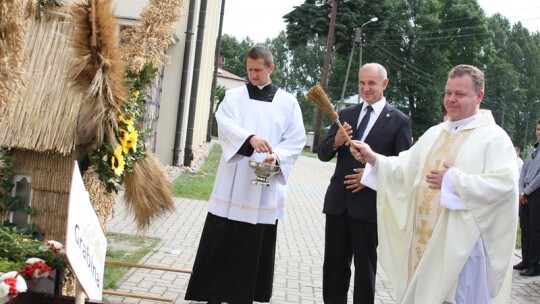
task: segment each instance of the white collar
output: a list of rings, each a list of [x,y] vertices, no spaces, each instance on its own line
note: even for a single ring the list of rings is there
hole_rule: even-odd
[[[271,79],[269,79],[269,82],[267,84],[263,85],[257,85],[257,87],[261,90],[266,86],[270,84],[271,83]]]
[[[385,98],[383,97],[382,99],[375,102],[371,104],[373,110],[377,115],[381,113],[387,102]],[[364,101],[362,107],[361,112],[364,112],[367,107],[369,105],[368,103]]]
[[[452,121],[451,118],[448,120],[450,127],[451,134],[452,133],[456,133],[463,129],[466,125],[478,117],[479,114],[475,114],[475,115],[456,121]]]

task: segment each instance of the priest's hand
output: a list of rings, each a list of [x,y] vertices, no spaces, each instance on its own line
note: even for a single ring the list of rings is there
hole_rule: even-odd
[[[360,180],[361,181],[364,170],[363,168],[357,168],[353,169],[355,173],[347,175],[346,174],[344,184],[346,185],[346,189],[351,190],[352,190],[352,193],[356,193],[367,187],[365,185],[361,184]]]
[[[352,140],[353,145],[354,146],[350,147],[351,153],[356,160],[364,163],[366,162],[372,164],[370,165],[374,165],[376,160],[376,155],[370,147],[369,145],[364,142],[356,140]]]
[[[336,149],[341,146],[349,142],[348,141],[348,140],[343,131],[342,131],[338,129],[336,134],[334,138],[333,147],[333,149]],[[351,137],[352,133],[352,127],[347,122],[343,122],[343,127],[347,132],[348,137]]]
[[[272,148],[269,142],[265,139],[259,136],[255,135],[250,140],[250,144],[255,151],[255,152],[260,153],[272,153]]]
[[[444,176],[449,169],[453,167],[452,166],[449,162],[445,161],[442,168],[440,169],[431,170],[431,172],[426,175],[426,182],[427,182],[430,189],[441,189],[442,183]]]

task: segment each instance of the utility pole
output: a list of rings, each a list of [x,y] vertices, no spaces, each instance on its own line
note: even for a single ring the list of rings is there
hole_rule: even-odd
[[[355,43],[359,43],[360,50],[359,61],[359,67],[362,67],[362,47],[363,43],[362,36],[362,28],[368,24],[372,22],[374,22],[378,21],[378,17],[376,17],[371,18],[371,19],[355,29],[355,33],[353,41],[352,49],[350,54],[346,73],[344,83],[343,85],[339,103],[341,103],[340,104],[344,102],[344,96],[346,88],[348,82],[348,78],[350,70],[353,54],[354,56],[355,47]],[[360,102],[360,93],[358,96],[358,105]]]
[[[360,28],[359,32],[360,38],[360,44],[359,42],[360,50],[359,58],[360,68],[362,65],[362,58],[363,42],[362,31],[363,27],[372,22],[374,22],[378,21],[378,19],[377,17],[373,17],[373,18],[361,25]]]
[[[344,82],[339,102],[342,103],[344,102],[344,97],[348,81],[348,78],[353,57],[355,49],[355,46],[357,42],[361,42],[361,28],[356,28],[354,37],[353,42],[352,49],[350,54],[347,68]]]
[[[373,17],[373,18],[366,22],[360,26],[359,34],[360,38],[359,47],[359,66],[361,69],[363,62],[363,57],[362,59],[363,51],[363,36],[362,31],[363,27],[372,22],[374,22],[378,21],[378,18],[377,17]],[[360,94],[358,94],[358,104],[360,104],[361,98]]]
[[[330,0],[332,3],[332,8],[329,29],[327,39],[327,46],[325,60],[324,62],[321,80],[321,85],[325,91],[327,90],[329,69],[330,63],[332,58],[334,39],[334,32],[336,15],[337,15],[338,0]],[[314,123],[314,136],[313,141],[312,152],[317,152],[320,138],[320,133],[322,121],[322,117],[323,111],[317,107],[316,112]]]

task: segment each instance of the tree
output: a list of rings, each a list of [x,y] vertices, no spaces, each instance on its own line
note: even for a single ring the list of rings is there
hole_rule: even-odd
[[[519,23],[512,26],[501,14],[487,18],[476,0],[340,0],[336,18],[334,50],[329,74],[328,95],[336,103],[340,98],[353,45],[354,29],[374,17],[379,19],[362,29],[362,62],[379,62],[387,68],[390,82],[385,94],[389,102],[410,116],[413,121],[413,136],[417,137],[429,127],[441,121],[440,105],[444,97],[444,89],[448,71],[457,64],[471,64],[480,67],[486,74],[486,97],[482,107],[492,110],[497,122],[503,126],[516,142],[525,141],[526,133],[534,139],[534,134],[527,133],[540,114],[540,93],[540,38],[540,33],[531,34]],[[319,82],[322,74],[331,9],[327,0],[307,0],[284,16],[287,23],[286,32],[266,41],[275,56],[276,70],[272,76],[273,81],[285,89],[296,94],[303,111],[306,129],[311,129],[315,107],[304,95],[309,88]],[[240,65],[240,71],[228,68],[232,72],[245,76],[244,54],[253,43],[248,40],[239,42],[229,36],[230,53],[226,56],[226,63],[231,66]],[[357,94],[358,88],[357,82],[359,61],[354,53],[345,93],[345,97]],[[330,123],[325,116],[323,125]]]
[[[540,79],[540,45],[538,41],[538,34],[532,34],[519,23],[512,25],[503,15],[497,14],[489,19],[490,47],[487,51],[489,60],[486,65],[486,77],[487,87],[484,107],[492,109],[497,121],[509,134],[516,145],[527,144],[527,137],[534,138],[532,130],[540,109],[539,104],[540,89],[537,84]]]
[[[289,71],[289,65],[291,54],[287,44],[286,35],[284,31],[281,31],[277,37],[272,39],[267,38],[266,43],[273,55],[275,67],[271,78],[273,83],[285,90],[289,91],[290,88],[288,79]]]
[[[224,60],[224,64],[223,68],[228,71],[234,74],[247,79],[247,76],[245,62],[245,55],[254,44],[253,40],[248,37],[239,42],[235,37],[233,37],[226,34],[222,36],[220,49],[221,55]]]
[[[340,1],[335,34],[335,54],[332,62],[328,90],[331,99],[336,100],[340,97],[349,55],[352,48],[354,29],[374,16],[378,17],[378,21],[363,30],[363,62],[378,62],[384,65],[389,73],[390,85],[385,94],[389,101],[413,118],[413,135],[417,136],[423,133],[427,128],[441,120],[440,105],[442,101],[444,85],[449,68],[458,63],[478,64],[482,58],[481,49],[487,42],[487,21],[482,11],[475,0],[381,0],[377,1],[349,0]],[[325,1],[307,0],[303,4],[285,16],[287,23],[287,38],[292,49],[307,45],[311,39],[317,38],[322,39],[327,35],[330,7]],[[346,89],[347,96],[357,92],[356,80],[359,66],[357,62],[351,66],[350,81]]]

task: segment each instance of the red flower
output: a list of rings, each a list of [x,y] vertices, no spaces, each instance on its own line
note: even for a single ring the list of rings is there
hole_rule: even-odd
[[[9,289],[8,294],[11,295],[16,295],[21,292],[25,292],[27,290],[27,286],[25,280],[20,276],[18,272],[14,271],[12,271],[7,273],[0,275],[0,286],[4,291],[2,292],[6,292],[6,289]]]
[[[49,276],[52,272],[52,270],[43,260],[36,258],[32,258],[27,260],[27,264],[21,272],[24,277],[29,278],[36,278],[45,277]]]
[[[15,278],[6,278],[4,281],[5,284],[9,286],[9,295],[17,295],[19,292],[17,288],[16,287],[17,279]]]

